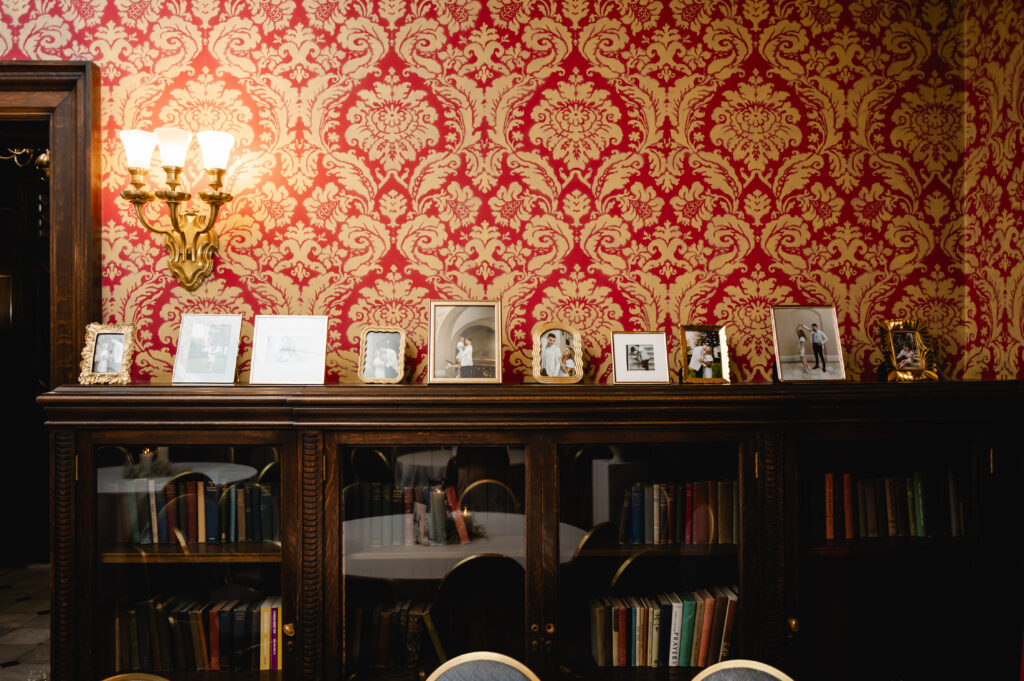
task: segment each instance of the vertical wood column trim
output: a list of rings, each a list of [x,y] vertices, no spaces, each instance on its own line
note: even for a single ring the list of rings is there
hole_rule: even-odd
[[[782,452],[782,433],[778,430],[770,430],[763,433],[760,445],[760,486],[762,503],[760,510],[761,525],[759,529],[759,552],[761,567],[761,593],[763,630],[759,632],[762,647],[763,660],[776,666],[782,666],[784,654],[785,559],[783,530],[785,518],[784,507],[784,489],[785,485]]]
[[[554,645],[558,637],[557,606],[559,559],[559,518],[557,453],[554,440],[549,435],[537,435],[529,438],[527,444],[526,515],[528,523],[526,541],[527,568],[526,575],[526,657],[527,664],[543,678],[553,678],[557,669],[557,657]]]
[[[330,432],[325,439],[323,463],[324,467],[323,545],[324,567],[324,586],[323,621],[325,646],[323,656],[323,668],[326,677],[331,676],[329,670],[341,671],[348,653],[344,649],[346,625],[345,616],[345,595],[343,589],[342,561],[344,501],[342,495],[341,467],[337,462],[338,435]]]
[[[321,617],[323,602],[323,561],[322,544],[323,536],[320,507],[322,499],[321,490],[323,479],[321,435],[319,431],[303,431],[301,435],[300,470],[301,514],[301,570],[299,623],[300,627],[300,658],[301,672],[299,676],[304,681],[318,681],[322,675],[321,658],[322,644]]]
[[[69,681],[75,677],[77,657],[75,653],[75,620],[74,596],[76,591],[75,574],[75,460],[74,433],[69,430],[57,430],[52,433],[51,486],[53,517],[51,521],[51,631],[50,654],[51,678],[63,681]]]

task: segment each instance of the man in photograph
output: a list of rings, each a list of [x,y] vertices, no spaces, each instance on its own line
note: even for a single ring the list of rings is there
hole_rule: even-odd
[[[828,341],[828,337],[819,329],[816,323],[812,323],[810,327],[802,324],[801,327],[810,331],[811,335],[812,350],[815,360],[815,364],[811,369],[817,369],[820,358],[821,370],[827,372],[824,351],[824,344]]]
[[[550,377],[560,375],[562,350],[555,345],[557,339],[555,333],[548,333],[545,338],[545,344],[542,351],[541,365],[542,369],[542,375]]]

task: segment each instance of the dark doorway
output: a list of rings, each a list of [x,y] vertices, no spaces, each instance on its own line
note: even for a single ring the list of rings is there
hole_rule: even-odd
[[[6,359],[0,372],[0,432],[4,433],[4,476],[19,493],[0,495],[0,517],[12,520],[5,529],[9,547],[18,547],[18,551],[5,551],[2,561],[5,565],[48,562],[49,544],[48,515],[46,511],[48,480],[47,438],[43,426],[43,416],[34,399],[50,387],[49,302],[49,204],[48,161],[49,134],[47,121],[9,121],[0,131],[0,186],[5,188],[0,197],[0,355]]]

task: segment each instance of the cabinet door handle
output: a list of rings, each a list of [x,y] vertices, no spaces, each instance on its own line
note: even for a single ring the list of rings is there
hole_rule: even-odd
[[[797,633],[800,629],[800,623],[798,619],[794,617],[792,617],[787,620],[787,624],[789,629],[792,633]]]
[[[293,637],[295,633],[295,628],[293,623],[287,623],[282,626],[282,630],[285,635],[289,637]]]

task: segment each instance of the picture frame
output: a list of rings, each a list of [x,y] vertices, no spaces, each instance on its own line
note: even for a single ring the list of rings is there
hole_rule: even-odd
[[[254,384],[323,384],[326,370],[326,348],[328,325],[328,317],[313,315],[256,315],[254,324],[252,357],[249,383]]]
[[[681,374],[684,383],[700,383],[717,384],[730,382],[728,354],[725,325],[698,325],[690,324],[682,326],[681,345],[684,359]]]
[[[928,332],[922,323],[908,319],[892,319],[883,321],[880,326],[881,343],[883,355],[882,373],[887,381],[894,382],[929,380],[938,380],[939,376]]]
[[[130,375],[135,348],[136,325],[131,323],[125,324],[110,324],[90,323],[86,328],[79,378],[79,384],[126,384],[130,382]]]
[[[613,355],[613,384],[670,384],[670,375],[668,366],[667,341],[665,332],[611,332],[611,340]]]
[[[428,368],[427,383],[501,383],[502,367],[501,336],[501,316],[500,301],[453,301],[431,300],[429,305]]]
[[[771,308],[775,369],[779,382],[845,381],[846,373],[835,305],[778,305]],[[821,333],[822,343],[814,343],[813,338],[816,333]],[[809,365],[813,359],[814,366]]]
[[[540,383],[554,384],[563,383],[573,384],[582,381],[583,375],[582,336],[576,329],[559,322],[548,322],[535,325],[533,331],[532,376]]]
[[[234,383],[242,320],[242,314],[199,314],[185,313],[182,317],[172,375],[172,383]]]
[[[358,374],[361,381],[368,383],[398,383],[403,380],[405,368],[405,330],[393,327],[366,327],[361,333],[360,353]]]

